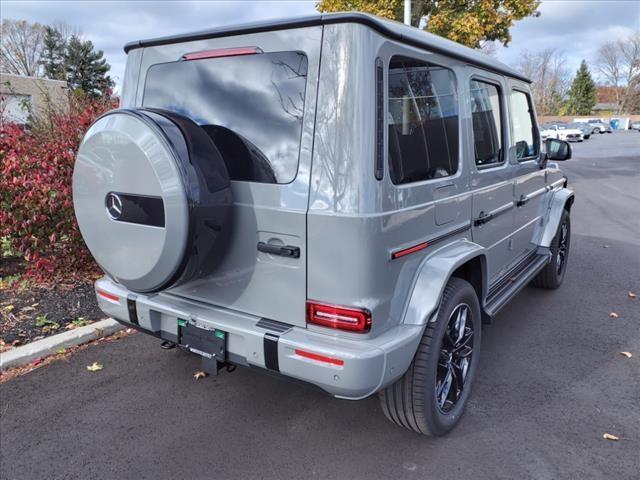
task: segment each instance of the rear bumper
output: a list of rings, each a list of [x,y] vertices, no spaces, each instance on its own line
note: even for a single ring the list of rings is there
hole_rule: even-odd
[[[96,281],[96,289],[112,297],[97,295],[99,307],[108,315],[126,324],[130,324],[145,332],[174,342],[178,340],[178,318],[189,320],[202,328],[217,329],[227,332],[227,344],[228,360],[237,364],[268,369],[289,377],[310,383],[339,398],[354,399],[365,398],[398,379],[408,369],[421,337],[424,327],[416,325],[399,325],[374,338],[357,338],[357,334],[345,334],[339,337],[331,330],[324,332],[299,327],[273,328],[263,321],[258,325],[260,318],[231,310],[189,300],[164,293],[147,296],[133,293],[106,278]],[[297,354],[295,350],[302,350],[309,353],[342,361],[341,365],[320,361]]]

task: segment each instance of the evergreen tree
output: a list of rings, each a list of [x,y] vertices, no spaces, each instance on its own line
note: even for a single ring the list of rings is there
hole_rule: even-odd
[[[90,96],[102,96],[107,95],[114,85],[113,81],[107,74],[110,68],[103,55],[103,50],[96,51],[91,41],[89,40],[84,41],[74,35],[69,39],[64,58],[66,77],[69,87],[75,90],[80,89]]]
[[[569,115],[589,115],[596,103],[596,87],[585,60],[583,60],[578,70],[568,93],[568,98],[565,107],[565,113]]]
[[[44,47],[42,58],[42,62],[44,67],[44,76],[51,79],[60,80],[66,80],[66,75],[64,63],[65,59],[66,43],[61,34],[55,27],[45,26]]]

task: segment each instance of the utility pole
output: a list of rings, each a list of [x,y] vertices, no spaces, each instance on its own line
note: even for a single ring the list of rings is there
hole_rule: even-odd
[[[404,24],[411,26],[411,0],[404,0]]]

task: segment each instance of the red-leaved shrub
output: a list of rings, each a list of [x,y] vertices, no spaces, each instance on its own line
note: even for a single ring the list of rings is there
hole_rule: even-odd
[[[70,93],[68,105],[60,106],[49,105],[45,110],[35,115],[27,129],[7,122],[0,127],[0,236],[8,239],[12,249],[24,255],[28,266],[26,274],[39,283],[48,284],[59,281],[68,283],[94,277],[99,271],[81,237],[74,214],[72,196],[72,175],[76,153],[83,136],[90,125],[99,115],[115,106],[112,99],[92,99]]]

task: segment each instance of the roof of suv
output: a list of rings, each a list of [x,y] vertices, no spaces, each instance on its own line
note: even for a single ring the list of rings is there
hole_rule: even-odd
[[[481,68],[521,80],[530,83],[529,79],[510,67],[483,53],[444,38],[398,22],[363,13],[349,12],[324,14],[286,19],[235,25],[189,33],[130,42],[125,45],[124,49],[127,53],[132,49],[229,36],[312,26],[343,23],[355,23],[365,25],[375,30],[379,33],[393,40],[455,58]]]

